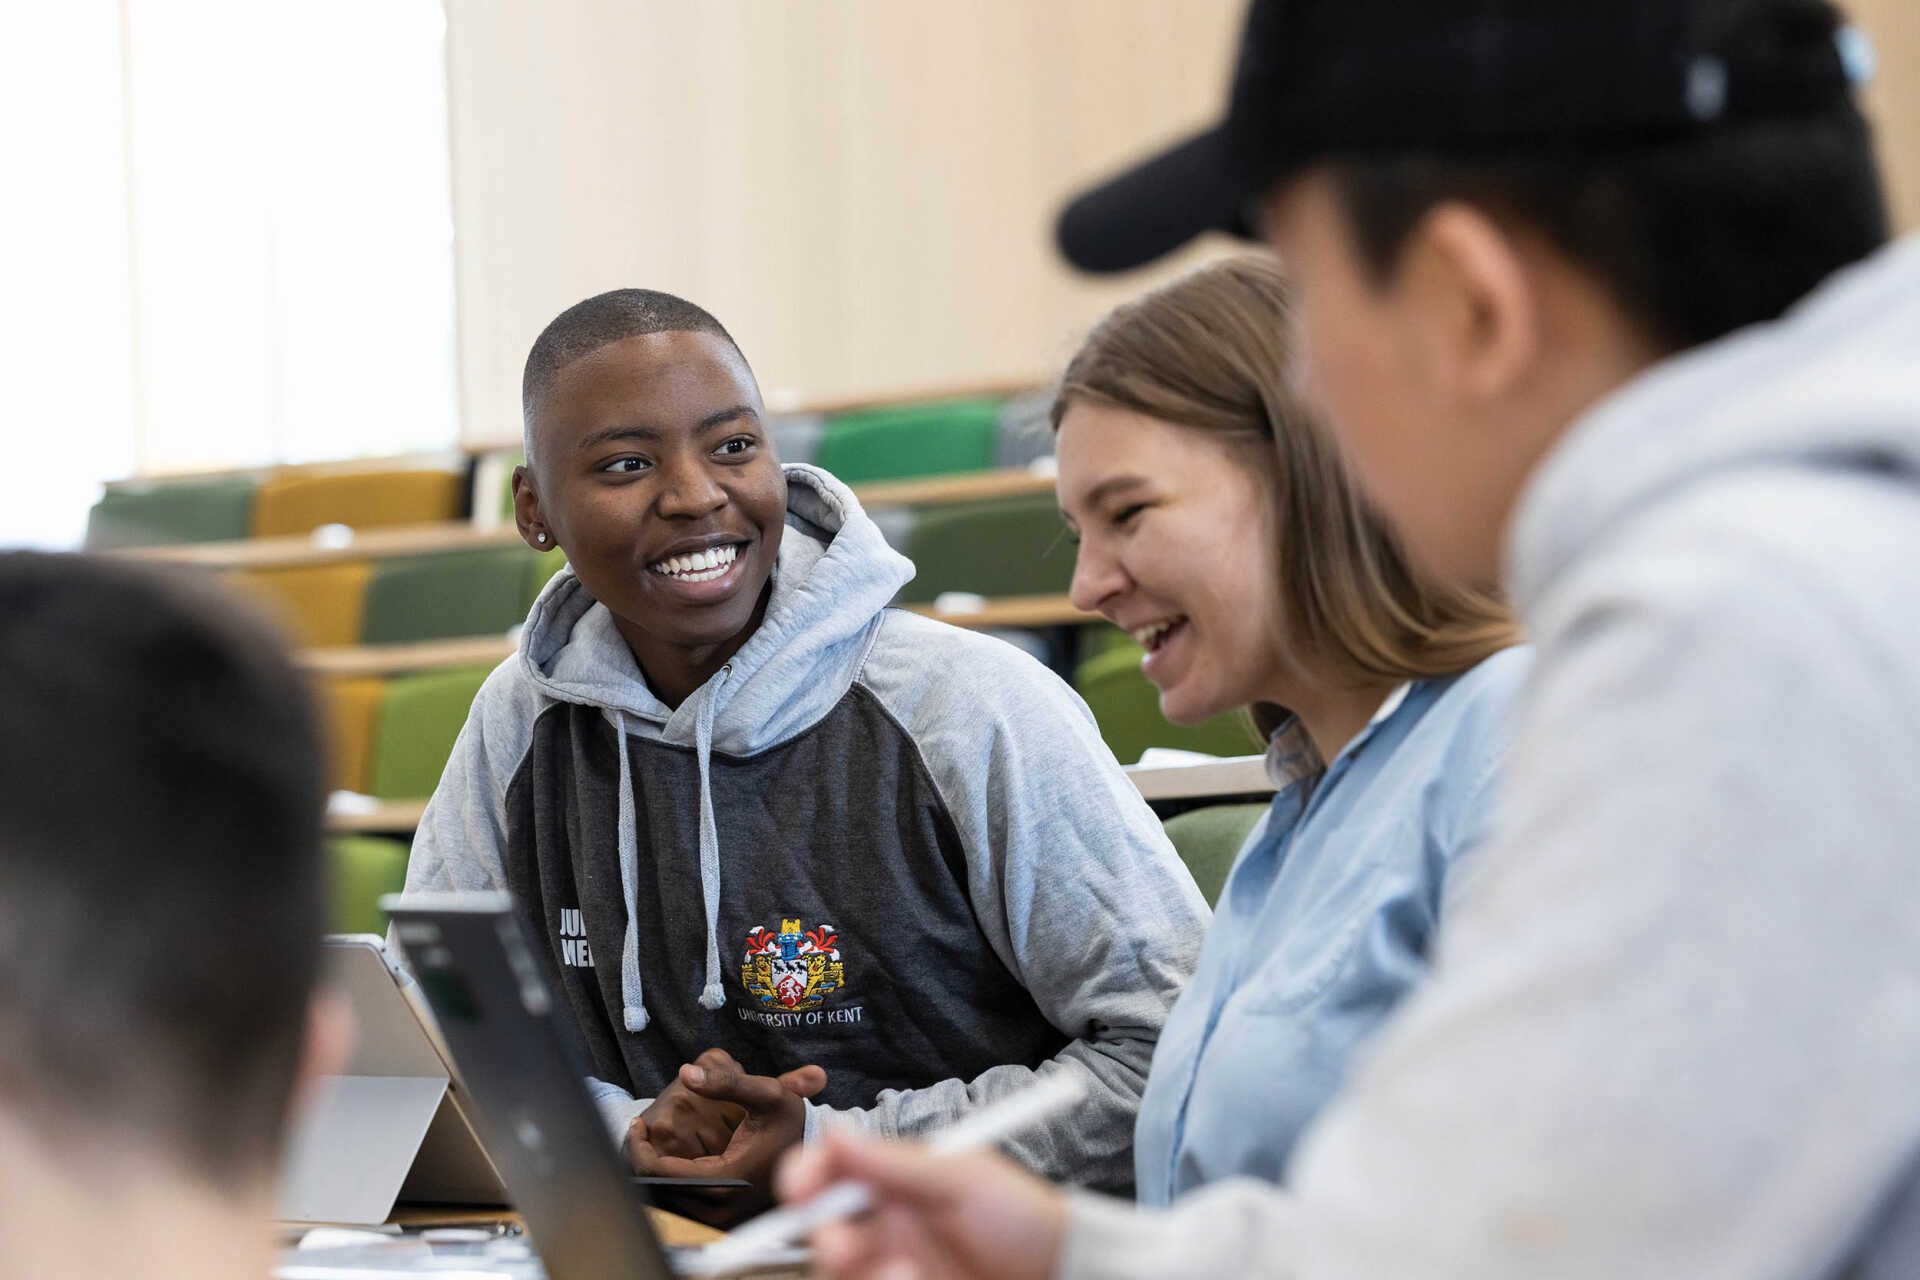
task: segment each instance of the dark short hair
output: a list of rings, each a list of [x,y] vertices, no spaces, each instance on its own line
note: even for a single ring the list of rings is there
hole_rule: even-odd
[[[219,1187],[238,1190],[270,1172],[283,1144],[317,968],[325,886],[320,846],[322,753],[310,699],[274,638],[209,586],[90,557],[14,552],[0,558],[0,893],[0,1105],[57,1141],[91,1128],[154,1151]]]
[[[663,332],[703,332],[721,337],[739,354],[739,346],[717,319],[701,307],[675,295],[647,289],[623,288],[595,295],[564,310],[545,327],[532,345],[523,370],[522,397],[525,441],[531,458],[531,432],[538,406],[560,372],[575,361],[612,342]]]
[[[1778,316],[1832,272],[1869,254],[1887,240],[1887,216],[1868,126],[1849,106],[1818,117],[1767,119],[1661,145],[1472,156],[1412,153],[1342,158],[1329,167],[1360,255],[1379,279],[1391,276],[1409,236],[1427,213],[1442,202],[1461,200],[1543,235],[1554,248],[1606,287],[1632,320],[1655,342],[1670,350],[1686,348]]]

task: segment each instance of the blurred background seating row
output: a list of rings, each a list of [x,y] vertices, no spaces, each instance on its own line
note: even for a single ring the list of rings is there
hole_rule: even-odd
[[[268,609],[297,645],[311,647],[400,644],[470,636],[502,634],[523,622],[538,592],[565,563],[561,554],[539,554],[521,545],[509,544],[375,560],[347,559],[327,563],[230,570],[222,579]]]
[[[479,510],[497,519],[511,518],[510,472],[522,460],[518,450],[495,450],[447,467],[393,467],[328,464],[222,476],[129,482],[111,486],[90,513],[86,545],[93,550],[303,535],[332,523],[366,529],[454,520]],[[852,410],[827,415],[806,413],[772,416],[769,429],[782,460],[818,464],[850,484],[1026,466],[1052,452],[1046,420],[1047,392],[1009,398],[967,397]]]
[[[320,691],[332,753],[332,787],[389,800],[423,799],[432,792],[471,703],[491,667],[476,665],[384,676],[321,676]],[[1196,726],[1174,726],[1159,715],[1157,692],[1139,671],[1141,652],[1125,635],[1107,627],[1077,628],[1076,644],[1091,653],[1075,671],[1074,685],[1090,709],[1106,743],[1122,764],[1136,763],[1149,747],[1173,748],[1221,756],[1248,755],[1261,749],[1245,721],[1238,714],[1220,716]]]
[[[329,850],[333,881],[329,929],[335,932],[382,933],[387,921],[377,905],[381,896],[403,890],[410,841],[392,835],[342,834],[329,837]],[[1237,852],[1268,806],[1261,803],[1226,803],[1193,809],[1165,820],[1165,831],[1208,903],[1216,905]]]
[[[535,553],[513,538],[510,476],[521,455],[507,448],[436,466],[346,463],[111,487],[91,513],[88,545],[201,562],[277,616],[296,646],[343,651],[508,634],[565,558]],[[1000,604],[1024,602],[1013,629],[992,632],[1060,671],[1081,694],[1118,760],[1132,764],[1151,746],[1242,756],[1257,749],[1246,727],[1234,716],[1183,729],[1159,717],[1156,692],[1139,672],[1140,648],[1112,626],[1086,625],[1064,601],[1075,561],[1040,461],[1051,454],[1047,391],[1009,398],[970,397],[832,412],[776,415],[769,426],[782,460],[817,464],[861,489],[881,530],[918,571],[897,603],[925,608],[960,594]],[[475,655],[405,653],[383,674],[322,674],[332,666],[315,654],[312,663],[329,739],[332,789],[371,798],[340,810],[380,802],[360,829],[333,836],[336,929],[379,929],[375,900],[403,883],[410,817],[433,791],[490,665],[471,665]],[[1259,806],[1215,804],[1169,819],[1168,830],[1210,900]],[[178,558],[152,547],[232,542],[237,548],[182,547]],[[346,525],[353,534],[307,536],[330,525]]]
[[[468,479],[464,469],[416,468],[317,471],[290,467],[258,478],[246,475],[111,486],[90,512],[86,544],[92,550],[309,534],[323,525],[340,524],[359,529],[455,520],[466,513]]]

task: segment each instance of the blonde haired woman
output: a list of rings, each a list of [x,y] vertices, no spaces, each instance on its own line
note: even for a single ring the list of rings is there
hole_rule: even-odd
[[[1071,596],[1139,638],[1165,716],[1184,723],[1245,706],[1269,741],[1266,763],[1278,793],[1229,873],[1197,972],[1161,1034],[1136,1126],[1135,1167],[1140,1201],[1155,1206],[1204,1183],[1240,1175],[1278,1181],[1295,1143],[1384,1018],[1423,973],[1450,877],[1486,829],[1510,704],[1528,665],[1513,622],[1496,600],[1430,583],[1358,494],[1340,457],[1291,394],[1287,381],[1288,291],[1276,268],[1259,258],[1209,265],[1110,314],[1067,367],[1054,408],[1060,506],[1080,545]],[[1066,1214],[1059,1192],[987,1160],[947,1168],[837,1140],[795,1159],[786,1190],[809,1195],[827,1175],[871,1176],[904,1201],[937,1187],[906,1254],[931,1246],[959,1273],[1014,1274],[1055,1254]],[[860,1272],[899,1249],[879,1226],[825,1230],[818,1241],[829,1269]]]
[[[1477,841],[1488,816],[1507,707],[1527,664],[1511,618],[1493,599],[1428,583],[1358,493],[1339,454],[1291,395],[1287,381],[1288,289],[1268,259],[1215,263],[1116,310],[1095,329],[1065,371],[1054,408],[1060,505],[1080,544],[1071,596],[1141,639],[1164,715],[1185,724],[1243,705],[1269,740],[1268,767],[1279,792],[1231,870],[1197,973],[1162,1032],[1136,1128],[1136,1187],[1143,1203],[1156,1204],[1218,1177],[1248,1174],[1278,1181],[1297,1135],[1335,1090],[1353,1054],[1422,972],[1449,870]]]

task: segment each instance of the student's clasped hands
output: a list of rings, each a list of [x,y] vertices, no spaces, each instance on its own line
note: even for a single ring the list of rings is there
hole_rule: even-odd
[[[636,1172],[650,1176],[741,1179],[752,1185],[747,1191],[716,1190],[704,1195],[674,1196],[673,1208],[708,1221],[726,1225],[762,1208],[769,1202],[773,1168],[781,1155],[805,1136],[806,1101],[826,1087],[826,1071],[809,1064],[772,1077],[751,1075],[728,1052],[714,1047],[680,1068],[677,1077],[629,1127],[623,1149]]]

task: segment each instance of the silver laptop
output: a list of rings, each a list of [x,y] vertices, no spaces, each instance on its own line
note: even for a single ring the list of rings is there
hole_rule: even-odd
[[[326,980],[345,996],[353,1018],[355,1037],[350,1060],[342,1074],[324,1079],[291,1137],[279,1217],[285,1221],[366,1224],[385,1222],[397,1201],[461,1205],[502,1205],[508,1200],[505,1185],[480,1141],[467,1094],[418,993],[376,935],[331,935],[323,941]]]

